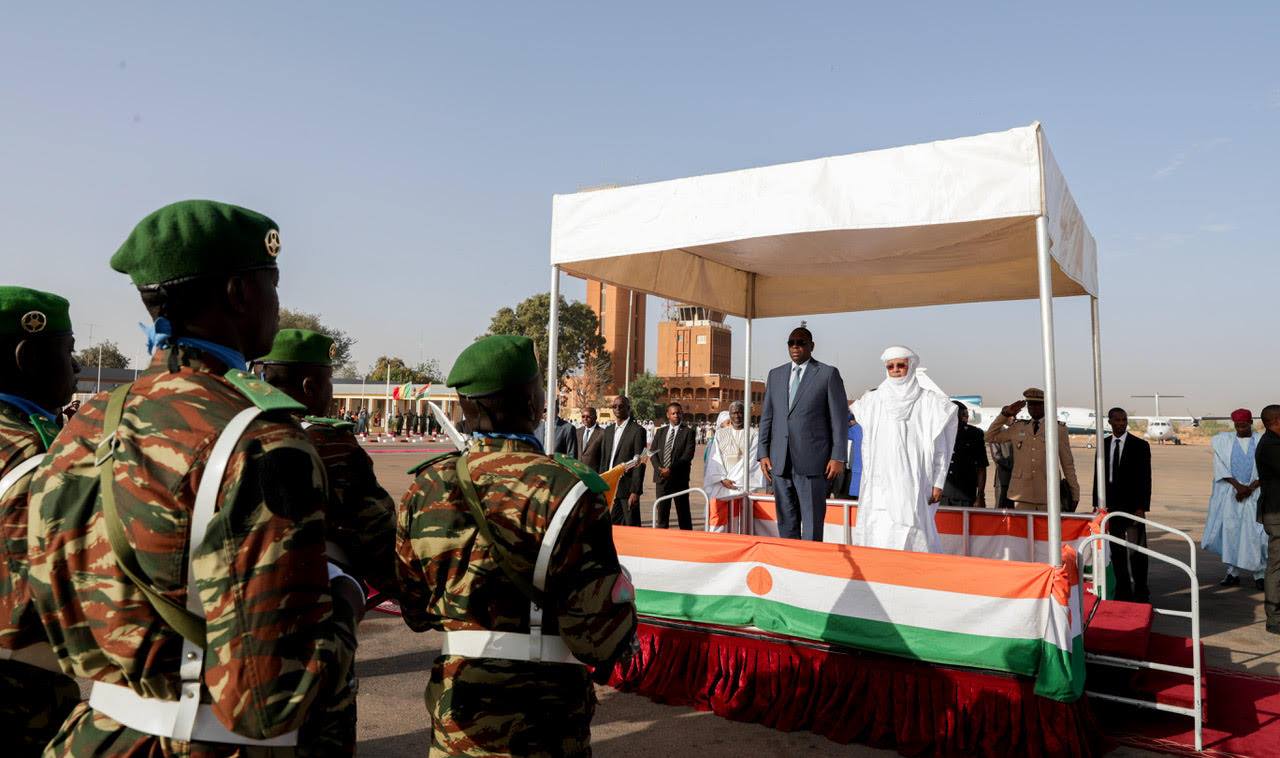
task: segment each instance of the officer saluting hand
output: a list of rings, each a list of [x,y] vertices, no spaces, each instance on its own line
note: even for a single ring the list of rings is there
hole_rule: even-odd
[[[397,564],[404,619],[413,630],[444,629],[443,654],[435,660],[425,695],[433,725],[431,755],[588,755],[595,698],[588,665],[603,678],[631,648],[636,625],[632,587],[619,563],[602,494],[608,488],[595,472],[572,458],[545,456],[533,432],[545,402],[532,341],[522,336],[488,336],[472,344],[457,358],[446,383],[457,390],[472,435],[467,451],[432,458],[417,468],[415,481],[397,509]]]

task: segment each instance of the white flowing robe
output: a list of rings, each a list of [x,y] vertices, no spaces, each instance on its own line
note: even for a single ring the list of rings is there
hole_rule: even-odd
[[[935,523],[936,505],[928,504],[932,488],[944,487],[957,431],[957,408],[947,396],[923,387],[905,419],[888,407],[882,390],[867,392],[853,404],[852,412],[864,429],[862,445],[862,470],[856,526],[852,537],[855,545],[922,552],[942,552]]]
[[[1252,573],[1264,570],[1267,558],[1267,538],[1264,528],[1256,519],[1257,503],[1261,493],[1256,489],[1245,501],[1237,501],[1234,488],[1224,480],[1233,476],[1231,464],[1233,449],[1238,447],[1236,432],[1221,432],[1212,438],[1213,464],[1213,482],[1206,523],[1202,538],[1203,549],[1220,555],[1224,563]],[[1249,479],[1240,483],[1247,485],[1258,478],[1256,462],[1251,456],[1251,474]],[[1253,436],[1255,447],[1261,435],[1255,432]]]
[[[764,486],[756,454],[759,434],[751,433],[751,451],[742,450],[747,431],[728,428],[717,429],[709,445],[709,454],[705,468],[703,488],[711,499],[727,499],[741,495],[745,490],[748,465],[750,470],[749,490]],[[733,481],[736,485],[731,488],[724,485],[723,480]]]

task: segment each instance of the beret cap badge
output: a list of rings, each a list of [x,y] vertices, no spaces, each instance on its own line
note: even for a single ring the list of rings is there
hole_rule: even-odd
[[[338,353],[338,349],[336,343],[330,345],[328,352],[330,360],[336,359]]]
[[[33,334],[40,333],[46,328],[47,322],[47,317],[42,311],[33,310],[24,314],[21,318],[20,322],[23,329],[27,332]]]
[[[277,229],[272,228],[267,233],[265,239],[266,252],[273,258],[278,256],[282,247],[279,233]]]

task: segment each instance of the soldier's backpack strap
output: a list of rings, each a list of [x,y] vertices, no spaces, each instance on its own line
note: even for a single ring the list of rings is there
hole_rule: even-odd
[[[0,479],[0,501],[2,501],[7,492],[25,476],[32,471],[45,457],[42,452],[23,461],[13,468],[10,472]]]
[[[544,534],[535,563],[532,583],[517,575],[505,555],[500,552],[498,561],[505,574],[530,601],[530,633],[525,634],[484,630],[446,630],[442,653],[446,655],[497,658],[526,661],[581,664],[568,648],[560,636],[542,635],[543,609],[538,597],[543,597],[552,554],[564,525],[584,494],[590,491],[587,482],[579,480],[556,508]],[[495,551],[501,551],[493,537],[466,464],[464,454],[458,458],[457,469],[464,497],[477,520],[480,532],[494,547]]]
[[[266,410],[256,404],[239,412],[222,430],[214,444],[199,483],[190,522],[187,561],[187,601],[184,607],[168,599],[145,577],[125,533],[114,496],[114,465],[109,465],[119,444],[118,432],[130,383],[112,390],[107,402],[102,439],[98,447],[99,486],[109,542],[118,565],[163,620],[183,637],[179,674],[182,681],[178,701],[165,701],[142,697],[126,687],[95,682],[89,705],[125,725],[155,735],[180,740],[282,745],[296,744],[296,731],[266,742],[235,735],[220,725],[209,706],[201,704],[201,683],[206,643],[204,614],[194,568],[194,558],[213,517],[226,468],[238,442],[254,419]]]

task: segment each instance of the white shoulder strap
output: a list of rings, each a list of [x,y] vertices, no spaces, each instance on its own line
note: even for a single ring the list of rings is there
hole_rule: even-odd
[[[201,618],[205,616],[197,587],[194,560],[198,549],[206,536],[209,524],[213,517],[227,466],[238,442],[253,420],[262,413],[262,409],[252,406],[241,411],[227,424],[215,442],[199,484],[190,521],[187,574],[187,610]],[[184,638],[182,647],[180,673],[182,683],[172,738],[190,742],[200,703],[200,684],[205,651]]]
[[[20,463],[0,480],[0,499],[1,501],[11,488],[26,475],[34,470],[45,457],[43,452],[25,460]]]
[[[551,556],[565,522],[587,490],[586,484],[580,481],[573,487],[554,513],[545,533],[536,559],[532,583],[537,590],[544,591]],[[530,608],[530,656],[529,660],[540,661],[542,648],[542,628],[543,612],[541,607],[531,601]]]

